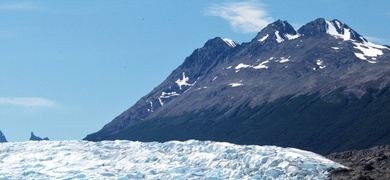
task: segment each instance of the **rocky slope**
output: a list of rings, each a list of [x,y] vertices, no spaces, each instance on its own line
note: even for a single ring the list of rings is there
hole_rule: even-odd
[[[347,180],[351,179],[370,180],[381,180],[379,179],[385,180],[390,179],[390,145],[383,145],[364,150],[356,151],[358,150],[349,151],[338,153],[334,153],[327,156],[327,158],[342,164],[348,167],[349,169],[342,168],[338,169],[331,170],[331,178],[334,180]]]
[[[321,18],[302,26],[296,31],[288,22],[279,20],[267,26],[250,42],[239,44],[229,39],[218,37],[210,40],[201,48],[196,50],[158,86],[131,107],[95,133],[89,135],[84,139],[95,141],[110,139],[122,139],[146,141],[186,140],[191,139],[225,141],[241,144],[273,145],[294,147],[324,154],[352,149],[361,149],[383,144],[390,143],[389,127],[390,117],[390,47],[372,44],[347,25],[337,20],[327,21]]]

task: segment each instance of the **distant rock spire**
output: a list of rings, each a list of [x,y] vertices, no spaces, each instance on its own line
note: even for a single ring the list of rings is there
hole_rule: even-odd
[[[6,139],[5,135],[3,134],[1,130],[0,131],[0,143],[3,142],[8,142]]]
[[[29,140],[32,141],[36,141],[49,140],[49,138],[48,137],[42,138],[35,135],[33,134],[35,133],[31,132],[31,136]]]

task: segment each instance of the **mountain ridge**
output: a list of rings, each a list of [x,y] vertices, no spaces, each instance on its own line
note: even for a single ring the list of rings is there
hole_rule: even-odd
[[[211,140],[223,140],[237,143],[244,142],[260,145],[265,142],[261,136],[257,140],[245,141],[237,137],[223,138],[241,124],[247,121],[276,101],[287,98],[286,103],[295,103],[303,100],[294,98],[300,97],[305,101],[322,102],[318,104],[332,108],[340,102],[347,101],[346,103],[357,102],[364,96],[372,96],[369,88],[379,91],[387,89],[390,83],[389,74],[390,67],[389,63],[390,51],[389,47],[372,44],[347,25],[337,20],[327,21],[323,18],[319,18],[303,26],[296,31],[288,22],[279,20],[272,23],[258,33],[256,37],[247,43],[238,44],[233,41],[218,37],[207,41],[203,47],[195,50],[192,54],[157,87],[141,99],[133,106],[117,117],[96,133],[86,136],[86,140],[122,139],[141,140],[143,136],[149,136],[148,140],[188,139],[196,137]],[[290,146],[311,150],[319,150],[315,145],[306,147],[302,144],[298,143]],[[329,148],[320,153],[328,153],[337,150],[345,150],[345,148]],[[280,123],[295,120],[288,117],[279,117]],[[259,116],[255,123],[263,122],[264,114]],[[165,132],[158,130],[158,125],[165,127]],[[184,129],[175,130],[176,125],[181,125]],[[215,129],[206,127],[210,125],[220,126]],[[199,136],[196,131],[206,133]],[[253,132],[253,136],[257,136],[259,132]],[[139,132],[138,136],[130,132]],[[295,114],[300,117],[305,114]],[[314,107],[309,104],[308,109]],[[247,139],[254,139],[247,135]],[[150,128],[155,131],[149,132]],[[284,140],[280,137],[279,142]],[[245,127],[250,131],[250,127]]]

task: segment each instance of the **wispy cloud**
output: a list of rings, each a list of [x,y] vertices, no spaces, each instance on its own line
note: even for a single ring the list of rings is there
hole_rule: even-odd
[[[259,2],[255,1],[246,1],[242,2],[227,2],[219,4],[214,4],[207,8],[207,15],[216,16],[224,19],[228,21],[234,30],[239,32],[248,33],[257,32],[273,21],[273,19],[268,13],[265,9],[263,4]]]
[[[58,106],[58,104],[54,101],[47,99],[39,97],[11,97],[13,98],[7,97],[0,97],[0,105],[10,105],[28,107],[42,107],[53,108]]]
[[[385,39],[376,37],[368,36],[364,36],[368,41],[379,44],[389,44],[389,42]]]
[[[0,10],[29,10],[38,9],[40,8],[37,3],[31,2],[10,2],[6,3],[0,3]]]

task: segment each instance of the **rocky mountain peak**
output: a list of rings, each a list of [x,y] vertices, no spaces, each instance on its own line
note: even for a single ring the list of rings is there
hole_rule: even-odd
[[[314,36],[324,34],[328,34],[334,37],[343,39],[344,40],[353,40],[359,42],[367,42],[367,40],[346,24],[336,19],[329,21],[328,21],[323,18],[319,18],[315,20],[310,22],[298,29],[298,33],[304,36]]]
[[[259,42],[263,43],[270,42],[274,42],[281,43],[286,40],[291,40],[299,37],[298,33],[295,30],[287,21],[278,20],[270,24],[258,33],[256,37],[251,41],[254,42]]]
[[[224,50],[233,48],[240,44],[228,38],[219,37],[215,37],[215,38],[208,40],[205,44],[201,49],[216,50]]]
[[[205,43],[203,47],[195,50],[192,54],[192,55],[186,58],[182,66],[182,67],[187,68],[189,68],[198,65],[209,64],[210,62],[211,61],[224,52],[233,48],[239,45],[238,43],[232,40],[227,38],[216,37],[214,38],[209,40]]]
[[[0,143],[3,142],[8,142],[6,139],[5,135],[3,134],[1,130],[0,131]]]

